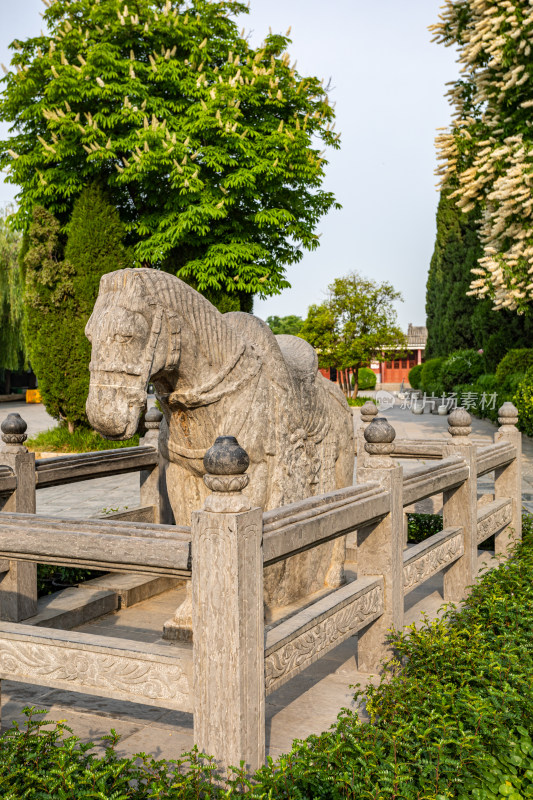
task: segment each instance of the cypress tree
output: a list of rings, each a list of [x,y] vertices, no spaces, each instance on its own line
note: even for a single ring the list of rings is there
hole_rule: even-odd
[[[426,308],[428,335],[426,358],[447,356],[456,350],[465,349],[483,349],[490,369],[494,369],[499,361],[511,347],[530,347],[533,330],[533,317],[527,313],[520,316],[509,310],[494,310],[490,299],[480,299],[467,295],[472,278],[471,269],[475,268],[482,251],[478,236],[478,214],[475,210],[465,214],[449,196],[453,190],[449,187],[443,187],[437,211],[437,232],[434,252],[431,260],[426,289]]]
[[[51,213],[43,208],[34,209],[29,246],[24,261],[26,272],[26,331],[32,367],[37,374],[44,404],[53,417],[66,421],[71,432],[77,425],[87,425],[85,406],[89,384],[90,345],[83,332],[97,297],[100,278],[105,273],[132,265],[129,253],[123,243],[124,229],[116,210],[109,202],[103,190],[96,184],[85,189],[74,205],[66,242],[60,232],[59,223]]]

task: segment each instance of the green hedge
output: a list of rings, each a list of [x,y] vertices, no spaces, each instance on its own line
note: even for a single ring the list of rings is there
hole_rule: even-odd
[[[496,370],[496,377],[498,384],[503,386],[511,375],[518,373],[524,375],[529,368],[533,366],[533,349],[529,348],[522,348],[509,350],[499,363]]]
[[[373,390],[376,385],[377,377],[373,370],[367,367],[363,367],[358,370],[358,386],[359,390]]]
[[[519,416],[518,428],[527,435],[533,437],[533,368],[530,368],[519,385],[513,397],[513,402],[518,410]]]
[[[420,388],[421,375],[423,367],[423,364],[418,364],[410,369],[408,376],[408,380],[411,387],[416,390]]]
[[[314,798],[365,800],[398,799],[517,800],[533,797],[533,541],[531,517],[524,518],[524,542],[510,561],[485,575],[473,588],[460,611],[450,608],[443,619],[390,636],[396,655],[386,666],[380,684],[367,688],[366,705],[372,723],[360,723],[355,710],[344,709],[331,730],[295,743],[290,753],[268,763],[248,784],[241,772],[222,786],[214,783],[212,763],[191,752],[177,762],[157,761],[143,754],[138,758],[117,758],[115,748],[118,738],[112,731],[105,756],[96,756],[61,723],[47,730],[39,719],[32,719],[25,731],[19,731],[16,723],[0,740],[0,796],[5,800],[72,800],[84,797],[148,800],[237,797],[248,787],[248,798],[307,800]],[[365,700],[362,691],[355,691],[356,706]]]
[[[472,383],[485,372],[485,361],[483,355],[475,350],[471,349],[466,349],[451,354],[446,360],[441,369],[440,379],[444,390],[447,392],[453,391],[456,385]]]
[[[423,364],[420,377],[420,389],[426,393],[435,393],[435,395],[441,395],[443,390],[441,380],[441,374],[442,368],[447,359],[443,357],[430,359]]]

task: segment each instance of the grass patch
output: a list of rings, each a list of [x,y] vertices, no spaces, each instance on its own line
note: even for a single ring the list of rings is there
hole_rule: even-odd
[[[26,442],[28,449],[33,452],[82,453],[114,449],[139,445],[139,435],[137,434],[130,439],[122,441],[113,441],[105,439],[94,430],[85,428],[77,428],[71,435],[66,426],[60,425],[29,438]]]
[[[91,753],[91,745],[82,744],[63,723],[46,724],[39,712],[30,712],[26,728],[19,731],[17,722],[0,740],[0,796],[5,800],[71,799],[84,797],[147,800],[238,797],[247,789],[250,800],[312,800],[504,800],[526,800],[533,797],[533,545],[532,516],[524,516],[524,541],[511,558],[478,581],[459,612],[451,606],[444,617],[417,629],[390,634],[395,656],[386,664],[380,685],[367,688],[366,702],[372,723],[361,723],[354,710],[344,709],[330,730],[294,743],[291,752],[270,762],[249,781],[238,768],[230,781],[215,783],[213,762],[192,750],[177,761],[156,760],[143,753],[137,758],[118,758],[115,748],[119,738],[114,731],[106,738],[107,752],[100,758]],[[355,703],[365,701],[362,691],[355,690]]]
[[[375,403],[374,399],[370,397],[360,396],[354,397],[356,398],[350,397],[346,398],[349,406],[354,407],[361,407],[368,401]]]

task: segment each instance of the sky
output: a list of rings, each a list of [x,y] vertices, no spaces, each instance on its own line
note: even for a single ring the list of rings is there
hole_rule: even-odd
[[[455,79],[458,72],[454,50],[432,43],[427,27],[437,21],[441,0],[330,0],[327,4],[320,0],[250,0],[250,14],[238,22],[250,35],[252,44],[259,44],[271,26],[273,32],[285,33],[290,25],[293,44],[288,49],[301,75],[315,75],[332,83],[331,101],[336,104],[336,130],[341,133],[341,150],[327,152],[325,189],[333,192],[343,209],[331,211],[319,224],[320,247],[286,269],[291,288],[265,300],[256,299],[253,312],[262,318],[295,314],[305,317],[309,305],[325,300],[330,282],[355,270],[375,280],[391,282],[403,294],[404,302],[396,304],[400,326],[425,324],[425,285],[436,233],[435,217],[438,199],[434,140],[436,129],[450,124],[450,109],[445,97],[446,83]],[[15,38],[23,39],[38,34],[43,24],[39,13],[45,8],[40,0],[0,0],[3,21],[0,31],[0,62],[9,63],[8,44]],[[0,181],[0,204],[13,199],[17,188]],[[0,136],[5,137],[6,126],[0,124]]]

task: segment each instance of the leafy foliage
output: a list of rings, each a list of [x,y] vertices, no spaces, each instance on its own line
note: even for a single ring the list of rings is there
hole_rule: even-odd
[[[23,293],[23,279],[18,259],[21,241],[20,235],[10,227],[7,220],[0,216],[0,368],[16,371],[24,366],[24,351],[22,319],[23,315],[22,297]]]
[[[420,388],[421,375],[423,367],[423,364],[418,364],[410,369],[408,376],[408,380],[411,388],[416,389]]]
[[[449,356],[442,366],[440,373],[440,380],[445,391],[452,391],[454,387],[460,384],[467,384],[474,381],[485,372],[485,361],[482,354],[472,349],[468,349],[455,352]]]
[[[483,299],[467,295],[472,277],[471,273],[482,253],[478,232],[479,213],[473,210],[465,215],[450,196],[450,186],[445,186],[442,190],[437,213],[437,232],[435,246],[429,270],[426,289],[426,308],[428,335],[426,358],[446,357],[456,350],[468,348],[483,349],[487,365],[492,371],[509,349],[519,346],[527,347],[533,336],[533,316],[528,313],[521,315],[504,308],[495,313],[490,298]]]
[[[337,279],[328,287],[329,297],[323,304],[310,306],[299,335],[314,346],[318,354],[320,366],[325,368],[352,369],[357,375],[359,369],[374,360],[383,361],[401,355],[406,346],[406,337],[398,326],[393,302],[402,298],[390,283],[379,283],[363,277],[355,272],[346,277]],[[358,384],[354,383],[354,394],[357,395]]]
[[[124,229],[117,212],[97,185],[92,185],[83,191],[74,206],[63,256],[63,241],[58,222],[49,211],[38,207],[34,210],[34,218],[29,235],[29,247],[24,260],[26,268],[26,323],[28,343],[32,366],[38,378],[44,404],[50,416],[67,421],[70,431],[77,425],[88,425],[85,409],[89,386],[90,345],[84,331],[98,294],[99,282],[102,275],[113,270],[131,266],[131,256],[122,243]]]
[[[104,0],[53,0],[43,15],[49,34],[13,43],[12,68],[4,79],[4,92],[0,102],[0,119],[12,123],[12,136],[0,144],[0,168],[9,168],[9,181],[20,186],[18,225],[27,230],[34,207],[43,205],[64,225],[80,192],[96,179],[105,183],[127,229],[137,264],[160,266],[203,290],[270,295],[288,286],[283,266],[300,261],[304,249],[314,250],[320,241],[314,230],[320,218],[336,204],[332,193],[321,189],[325,165],[320,146],[339,147],[339,136],[333,132],[334,113],[322,83],[315,77],[300,76],[287,53],[290,38],[270,33],[259,49],[253,49],[238,29],[233,17],[248,11],[240,0],[191,0],[186,5],[174,0]]]
[[[267,323],[275,335],[284,334],[293,335],[297,336],[302,328],[303,322],[302,318],[296,315],[290,315],[285,317],[273,316],[268,316],[266,320]]]
[[[420,375],[420,389],[427,393],[433,392],[437,395],[442,393],[441,372],[446,359],[442,357],[430,359],[423,363]]]
[[[476,276],[471,285],[472,295],[492,298],[496,307],[525,310],[533,295],[533,284],[530,273],[533,265],[530,174],[533,151],[533,133],[529,112],[533,104],[533,78],[531,74],[531,39],[533,32],[533,14],[528,0],[516,0],[512,3],[503,3],[499,0],[446,0],[438,22],[433,28],[437,42],[457,47],[462,70],[448,94],[455,113],[451,129],[438,137],[443,180],[455,188],[451,196],[465,213],[475,209],[480,216],[480,239],[484,252],[473,272]]]
[[[527,435],[533,437],[533,367],[530,367],[517,388],[512,400],[519,413],[519,418],[518,427]]]
[[[376,387],[377,378],[376,374],[373,370],[368,367],[361,367],[358,371],[358,385],[360,390],[372,390]],[[354,382],[354,375],[352,375],[352,382]]]
[[[58,591],[69,586],[75,586],[81,583],[106,574],[100,571],[69,567],[41,564],[37,564],[37,589],[39,598]]]
[[[500,385],[504,385],[513,373],[520,373],[525,374],[529,368],[533,366],[533,348],[522,348],[520,349],[513,349],[508,352],[500,362],[497,367],[495,377]]]

